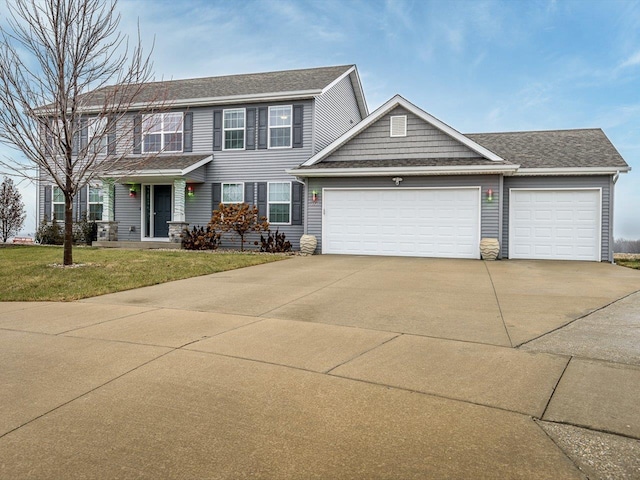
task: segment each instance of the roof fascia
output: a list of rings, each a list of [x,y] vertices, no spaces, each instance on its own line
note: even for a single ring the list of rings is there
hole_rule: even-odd
[[[449,175],[472,174],[498,174],[511,175],[518,169],[519,165],[501,165],[499,166],[483,165],[477,166],[460,166],[456,167],[442,166],[438,167],[430,166],[398,167],[367,167],[331,168],[301,169],[294,169],[286,170],[287,174],[294,175],[300,177],[346,177],[369,176],[404,175],[410,176],[423,175]]]
[[[207,164],[213,160],[213,155],[211,155],[207,157],[198,162],[197,162],[182,170],[182,174],[183,176],[201,167],[202,166]]]
[[[536,168],[520,168],[516,173],[515,171],[514,176],[543,176],[556,175],[560,176],[575,175],[610,175],[618,173],[626,173],[632,170],[628,165],[627,167],[562,167],[556,168],[552,167]]]
[[[354,76],[351,80],[352,87],[356,90],[355,94],[361,118],[365,118],[369,113],[360,78],[356,65],[354,65],[325,87],[322,90],[321,94],[325,93],[338,83],[348,76]]]

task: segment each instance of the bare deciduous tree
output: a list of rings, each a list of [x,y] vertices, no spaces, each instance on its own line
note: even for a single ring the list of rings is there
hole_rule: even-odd
[[[5,177],[0,185],[0,236],[4,243],[13,235],[18,233],[23,226],[26,215],[20,192],[14,184],[12,179]]]
[[[238,204],[226,204],[220,203],[218,209],[213,211],[213,214],[209,224],[210,229],[215,232],[234,232],[240,237],[241,245],[241,251],[244,251],[245,237],[247,233],[254,232],[266,232],[269,228],[269,224],[265,217],[258,217],[258,206],[251,206],[246,203]]]
[[[152,103],[144,86],[152,77],[150,57],[144,54],[139,37],[132,47],[118,29],[120,18],[116,11],[116,0],[13,0],[7,3],[8,27],[0,29],[0,141],[22,152],[28,164],[8,158],[0,161],[0,165],[19,175],[33,179],[46,179],[61,188],[65,202],[65,216],[64,265],[72,265],[72,208],[74,196],[108,165],[124,158],[131,149],[116,148],[116,142],[126,141],[127,135],[115,134],[116,126],[131,106],[139,102]]]

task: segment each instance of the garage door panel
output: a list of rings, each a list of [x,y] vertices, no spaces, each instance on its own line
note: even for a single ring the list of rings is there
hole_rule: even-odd
[[[533,192],[515,190],[511,192],[509,257],[514,258],[583,260],[600,260],[600,189],[586,189],[584,190],[542,190]]]
[[[479,193],[477,188],[445,189],[401,189],[326,190],[324,195],[323,240],[323,253],[336,253],[479,258]],[[345,230],[359,240],[352,243],[341,242],[338,238]]]

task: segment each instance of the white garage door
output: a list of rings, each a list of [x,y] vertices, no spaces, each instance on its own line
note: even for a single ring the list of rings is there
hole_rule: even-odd
[[[569,190],[510,190],[509,258],[525,259],[600,260],[601,210],[601,189]]]
[[[323,204],[323,253],[461,258],[479,258],[479,236],[480,226],[479,187],[472,188],[424,189],[394,188],[390,189],[325,189]]]

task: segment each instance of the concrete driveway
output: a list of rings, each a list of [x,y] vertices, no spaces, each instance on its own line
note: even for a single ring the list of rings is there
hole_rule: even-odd
[[[3,303],[0,311],[0,478],[569,478],[636,478],[640,476],[640,358],[635,347],[640,340],[640,272],[606,264],[574,262],[480,261],[315,255],[64,304]],[[621,336],[619,318],[624,318],[626,334]],[[592,338],[600,334],[608,349]]]

